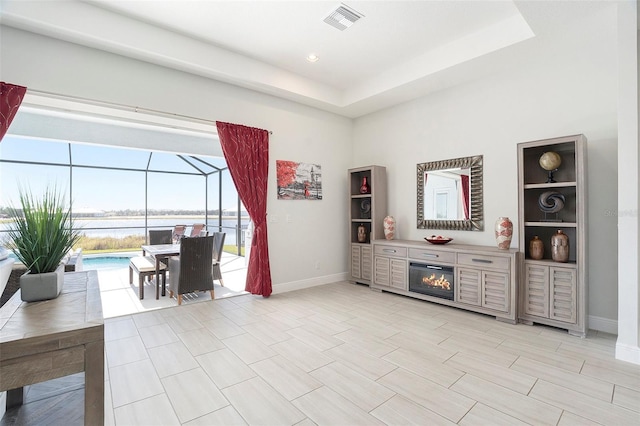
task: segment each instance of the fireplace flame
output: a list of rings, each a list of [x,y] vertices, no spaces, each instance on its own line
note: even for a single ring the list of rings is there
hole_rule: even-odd
[[[436,278],[436,274],[432,274],[430,277],[424,276],[422,279],[422,283],[427,286],[431,287],[440,288],[446,290],[451,290],[451,286],[450,282],[446,279],[444,273],[440,278]]]

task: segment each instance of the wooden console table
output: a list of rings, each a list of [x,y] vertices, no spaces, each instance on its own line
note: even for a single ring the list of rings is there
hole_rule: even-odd
[[[0,310],[0,391],[7,391],[7,406],[14,406],[22,403],[24,386],[84,371],[85,375],[85,405],[84,425],[104,425],[104,324],[97,271],[65,273],[64,289],[57,299],[39,302],[21,302],[19,290]]]

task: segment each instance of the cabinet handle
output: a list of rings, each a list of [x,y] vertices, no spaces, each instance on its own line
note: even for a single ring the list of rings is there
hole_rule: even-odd
[[[394,249],[383,249],[383,252],[390,253],[396,253],[396,250]]]
[[[440,256],[436,254],[423,253],[424,258],[425,257],[433,258],[437,258]]]
[[[483,263],[489,263],[487,264],[493,263],[493,261],[484,259],[480,259],[472,258],[473,263],[474,262]]]

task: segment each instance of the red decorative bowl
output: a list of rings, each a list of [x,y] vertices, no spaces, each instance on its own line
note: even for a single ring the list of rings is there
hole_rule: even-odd
[[[443,245],[441,244],[446,244],[453,240],[453,238],[435,238],[433,237],[429,238],[425,237],[424,239],[427,241],[432,244],[438,244]]]

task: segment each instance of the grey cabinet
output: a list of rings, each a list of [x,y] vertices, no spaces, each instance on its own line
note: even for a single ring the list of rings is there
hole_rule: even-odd
[[[351,244],[351,276],[353,280],[365,281],[369,282],[372,277],[372,250],[370,246],[359,244]]]
[[[587,264],[588,260],[587,245],[586,138],[582,135],[570,136],[522,143],[518,144],[519,190],[519,244],[522,262],[521,266],[519,320],[526,324],[538,323],[566,329],[572,335],[585,336],[588,329],[587,321],[588,291]],[[560,261],[552,256],[551,237],[560,231],[568,237],[568,259]],[[543,154],[550,152],[560,158],[560,165],[550,172],[542,167],[540,160]],[[529,251],[529,242],[536,236],[545,244],[542,258]]]
[[[373,271],[372,241],[383,237],[383,220],[386,215],[387,199],[386,167],[376,165],[349,169],[348,173],[349,197],[349,238],[350,252],[350,280],[356,282],[370,285],[372,281]]]
[[[510,277],[509,273],[476,269],[472,269],[460,267],[456,269],[456,301],[463,303],[487,308],[504,312],[508,312],[510,305]]]
[[[375,245],[374,252],[374,284],[378,286],[392,287],[401,290],[407,290],[407,263],[406,259],[407,252],[406,248],[382,245]]]
[[[427,301],[492,315],[498,319],[512,323],[517,322],[517,302],[519,254],[516,249],[503,250],[493,247],[454,244],[434,245],[418,241],[397,240],[378,240],[373,242],[374,267],[372,288],[400,294]],[[419,292],[408,283],[411,278],[410,268],[417,263],[442,266],[453,268],[453,300]]]

